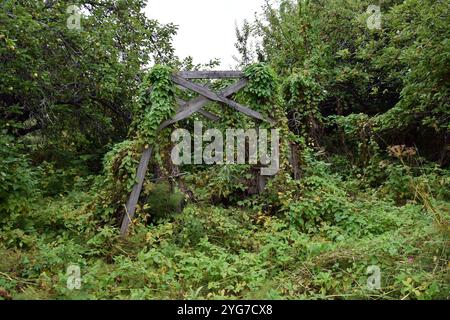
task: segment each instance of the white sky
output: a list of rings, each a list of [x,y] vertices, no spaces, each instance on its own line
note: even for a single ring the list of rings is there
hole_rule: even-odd
[[[220,58],[222,63],[218,69],[231,69],[237,64],[231,57],[238,54],[234,47],[235,39],[235,21],[240,25],[245,18],[252,21],[256,11],[260,12],[260,8],[264,4],[264,0],[148,0],[148,5],[145,11],[149,18],[156,19],[162,23],[173,23],[179,26],[178,33],[174,39],[174,46],[177,54],[180,58],[184,58],[190,55],[194,58],[194,63],[205,63],[214,58]]]

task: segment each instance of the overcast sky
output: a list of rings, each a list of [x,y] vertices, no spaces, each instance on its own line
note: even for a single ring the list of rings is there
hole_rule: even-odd
[[[156,19],[163,23],[173,23],[179,26],[178,33],[174,40],[174,45],[176,50],[176,54],[181,58],[191,55],[194,59],[194,63],[205,63],[214,58],[221,58],[222,64],[219,69],[229,69],[237,65],[232,58],[233,55],[238,55],[234,47],[235,39],[235,21],[239,26],[244,19],[253,20],[255,12],[259,12],[264,0],[148,0],[148,6],[146,9],[146,13],[149,18]]]

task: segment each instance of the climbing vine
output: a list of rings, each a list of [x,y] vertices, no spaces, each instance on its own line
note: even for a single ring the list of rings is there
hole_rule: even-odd
[[[166,120],[172,117],[175,111],[175,87],[171,78],[174,71],[168,67],[157,65],[144,77],[140,90],[135,127],[138,133],[130,134],[129,140],[118,145],[107,155],[107,162],[105,167],[110,168],[111,185],[116,189],[114,193],[124,195],[113,202],[117,205],[123,202],[135,182],[136,168],[143,146],[153,146],[153,160],[163,175],[168,177],[167,166],[170,160],[166,158],[170,153],[170,139],[169,132],[158,132],[159,126]],[[245,68],[244,73],[248,81],[247,87],[235,96],[236,100],[269,118],[273,119],[275,123],[256,122],[256,126],[263,128],[275,128],[279,130],[280,142],[280,174],[270,183],[278,186],[270,188],[277,191],[285,189],[287,183],[286,179],[291,171],[289,161],[290,144],[293,140],[288,128],[288,123],[285,110],[281,107],[282,103],[280,85],[276,75],[268,65],[261,63],[256,63]],[[255,125],[253,120],[233,110],[226,109],[222,114],[221,124],[228,119],[233,121],[224,124],[236,127],[251,127]],[[251,185],[253,177],[248,166],[234,168],[240,172],[236,181],[226,185],[241,186],[246,184]],[[224,184],[220,180],[208,183],[209,190],[216,190]],[[223,178],[231,178],[225,169]],[[242,181],[242,177],[249,177],[247,182]],[[123,192],[117,192],[118,187]],[[269,202],[279,202],[274,199]],[[213,186],[218,182],[217,188]],[[222,131],[227,127],[221,127]]]
[[[107,153],[104,159],[105,177],[101,193],[97,194],[100,199],[95,201],[102,203],[105,208],[110,208],[107,212],[103,213],[106,219],[118,209],[122,209],[123,205],[133,186],[136,182],[136,170],[144,146],[156,146],[154,150],[155,157],[155,162],[161,162],[161,158],[159,154],[160,150],[165,150],[160,144],[156,145],[155,142],[158,134],[162,135],[165,133],[158,133],[158,129],[161,123],[170,118],[173,114],[175,110],[175,90],[171,78],[173,70],[165,66],[157,65],[144,76],[139,92],[137,103],[134,125],[128,139],[114,146],[111,151]],[[163,140],[171,141],[166,136]]]
[[[275,73],[268,65],[262,63],[258,63],[247,66],[244,71],[245,76],[248,78],[249,82],[244,90],[244,94],[248,100],[247,103],[255,110],[261,112],[265,115],[274,115],[273,110],[277,105],[278,88],[279,88],[277,77]]]
[[[316,135],[318,130],[322,125],[322,117],[319,111],[319,104],[324,98],[324,90],[315,79],[310,70],[296,70],[282,83],[282,95],[286,106],[287,112],[291,114],[291,128],[299,135],[312,137]]]
[[[279,79],[276,74],[270,66],[264,63],[258,63],[247,66],[244,70],[245,76],[248,78],[249,82],[244,91],[245,103],[253,109],[260,112],[264,115],[269,117],[275,121],[275,125],[270,127],[278,129],[280,138],[280,160],[279,158],[280,171],[274,178],[269,180],[265,194],[251,204],[254,206],[262,205],[267,208],[274,208],[279,206],[280,201],[279,197],[289,188],[290,184],[294,183],[291,177],[292,167],[289,160],[292,152],[290,145],[297,142],[294,136],[289,129],[286,111],[283,107],[284,103]],[[260,123],[261,127],[270,128],[266,123]]]
[[[174,112],[175,100],[174,87],[171,79],[172,71],[169,67],[157,65],[150,72],[146,74],[140,88],[136,120],[138,130],[137,134],[133,131],[130,135],[129,139],[117,145],[105,156],[105,166],[106,170],[115,180],[126,181],[127,190],[130,190],[134,183],[134,177],[136,172],[135,168],[144,145],[154,145],[160,124],[172,116]]]
[[[157,132],[160,124],[171,117],[175,111],[175,89],[171,77],[173,70],[167,66],[157,65],[146,75],[142,84],[141,89],[140,102],[141,110],[144,112],[140,121],[139,128],[139,132],[146,144],[153,144],[156,138]]]

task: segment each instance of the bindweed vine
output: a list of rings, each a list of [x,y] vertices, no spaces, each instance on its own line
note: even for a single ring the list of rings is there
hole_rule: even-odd
[[[146,144],[153,144],[155,141],[158,129],[161,123],[171,117],[175,110],[175,89],[171,78],[172,72],[171,68],[161,65],[157,65],[146,75],[141,87],[140,104],[142,110],[144,110],[144,114],[139,125],[139,133],[145,140]]]
[[[248,78],[249,82],[244,91],[244,94],[246,98],[246,103],[255,110],[261,112],[265,115],[269,115],[273,116],[275,114],[274,110],[277,106],[278,87],[279,88],[277,77],[275,73],[268,65],[262,63],[258,63],[247,66],[244,71],[245,76]]]

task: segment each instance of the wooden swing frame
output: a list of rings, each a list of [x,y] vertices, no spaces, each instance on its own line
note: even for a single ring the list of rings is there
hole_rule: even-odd
[[[183,71],[172,75],[172,81],[176,84],[178,88],[184,91],[190,90],[200,95],[187,102],[177,98],[176,99],[179,108],[176,114],[170,119],[162,123],[158,129],[158,132],[174,124],[191,116],[196,113],[200,113],[207,118],[214,121],[218,121],[220,117],[202,108],[211,102],[216,102],[229,107],[254,119],[274,124],[273,120],[264,116],[260,113],[234,101],[230,97],[245,87],[248,82],[243,72],[239,71]],[[148,167],[153,151],[153,145],[145,148],[141,157],[137,172],[137,181],[133,188],[125,208],[126,211],[122,221],[120,233],[122,237],[126,237],[131,223],[136,211],[136,207],[141,193]],[[219,92],[216,92],[205,86],[189,81],[196,79],[238,79],[238,81]],[[265,177],[259,176],[258,181],[259,189],[264,188],[265,182]]]

